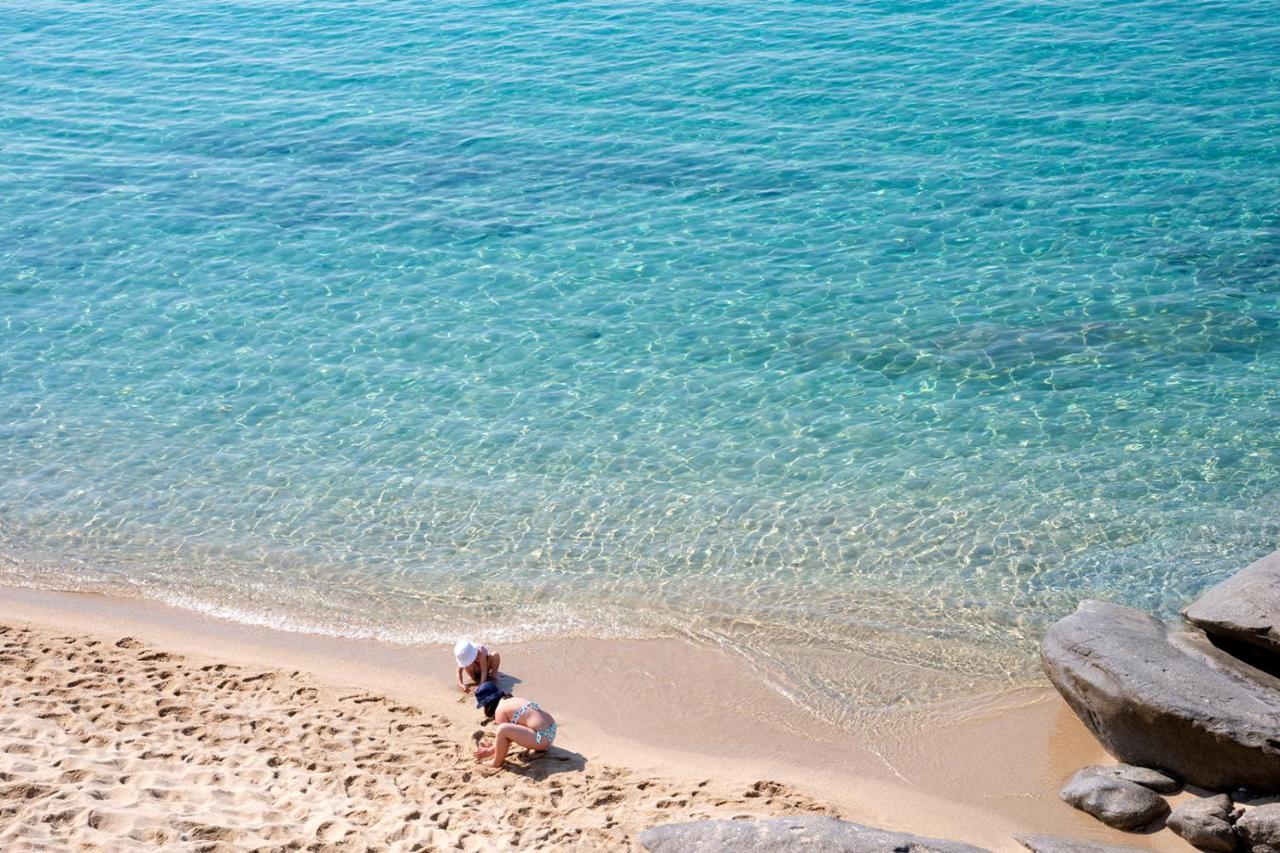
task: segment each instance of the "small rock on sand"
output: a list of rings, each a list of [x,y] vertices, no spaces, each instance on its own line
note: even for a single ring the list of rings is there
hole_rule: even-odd
[[[1193,846],[1203,850],[1219,853],[1232,853],[1236,845],[1236,837],[1232,824],[1232,800],[1224,793],[1213,797],[1191,800],[1183,803],[1174,809],[1167,822],[1169,828]]]
[[[1092,815],[1110,826],[1124,830],[1137,829],[1168,813],[1169,808],[1164,799],[1148,788],[1113,776],[1096,774],[1092,768],[1085,768],[1074,775],[1061,790],[1060,796],[1067,803]]]
[[[651,853],[737,853],[748,850],[758,853],[786,853],[790,851],[823,851],[827,853],[968,853],[986,853],[983,849],[961,843],[881,830],[829,817],[804,816],[754,820],[709,820],[656,826],[639,833],[640,844]]]
[[[1177,792],[1181,786],[1176,779],[1166,774],[1154,769],[1126,764],[1119,764],[1114,766],[1094,765],[1084,769],[1097,775],[1111,777],[1134,783],[1150,789],[1158,793],[1167,794]]]
[[[1280,803],[1272,803],[1256,807],[1245,812],[1236,822],[1237,832],[1244,844],[1244,848],[1251,853],[1280,853]]]
[[[1042,835],[1022,835],[1014,837],[1016,841],[1033,853],[1137,853],[1139,848],[1124,846],[1102,844]]]

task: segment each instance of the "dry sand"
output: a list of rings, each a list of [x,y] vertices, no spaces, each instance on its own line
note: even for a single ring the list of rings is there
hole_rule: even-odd
[[[129,600],[0,588],[0,847],[7,850],[127,849],[161,845],[198,850],[637,849],[636,832],[655,823],[708,818],[823,812],[888,828],[959,839],[1001,850],[1017,849],[1012,833],[1046,833],[1167,850],[1190,849],[1168,831],[1142,836],[1118,834],[1057,801],[1056,789],[1075,768],[1106,757],[1061,702],[1047,690],[1025,690],[888,739],[862,738],[819,722],[772,691],[731,654],[672,641],[564,641],[519,644],[501,649],[519,694],[536,699],[558,717],[560,736],[547,755],[513,753],[507,771],[486,776],[469,757],[473,742],[486,729],[469,701],[459,703],[446,647],[422,649],[272,632]]]

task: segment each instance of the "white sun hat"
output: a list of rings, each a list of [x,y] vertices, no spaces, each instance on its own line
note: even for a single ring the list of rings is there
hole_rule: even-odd
[[[478,655],[478,651],[475,645],[469,640],[464,639],[458,641],[454,647],[454,652],[457,662],[460,667],[465,667],[469,666],[474,662]]]

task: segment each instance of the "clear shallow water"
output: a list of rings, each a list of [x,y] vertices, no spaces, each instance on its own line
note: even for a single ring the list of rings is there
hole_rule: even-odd
[[[788,693],[837,720],[915,708],[1035,677],[1034,649],[1044,624],[1090,594],[1169,614],[1198,590],[1277,544],[1280,506],[1280,20],[1273,3],[584,3],[121,3],[29,3],[0,17],[0,414],[0,579],[20,584],[127,592],[267,624],[412,642],[478,636],[683,634],[739,648]]]

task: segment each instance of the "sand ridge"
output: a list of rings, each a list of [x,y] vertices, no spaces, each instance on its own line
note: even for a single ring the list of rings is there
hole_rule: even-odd
[[[14,623],[0,626],[0,844],[7,850],[170,848],[206,851],[256,850],[637,849],[635,834],[646,826],[674,820],[793,813],[836,813],[835,809],[767,779],[748,786],[658,779],[588,761],[571,751],[572,736],[546,754],[514,752],[505,771],[487,776],[468,754],[485,729],[478,724],[430,713],[364,690],[337,690],[302,672],[253,668],[190,660],[135,639],[68,635]]]

